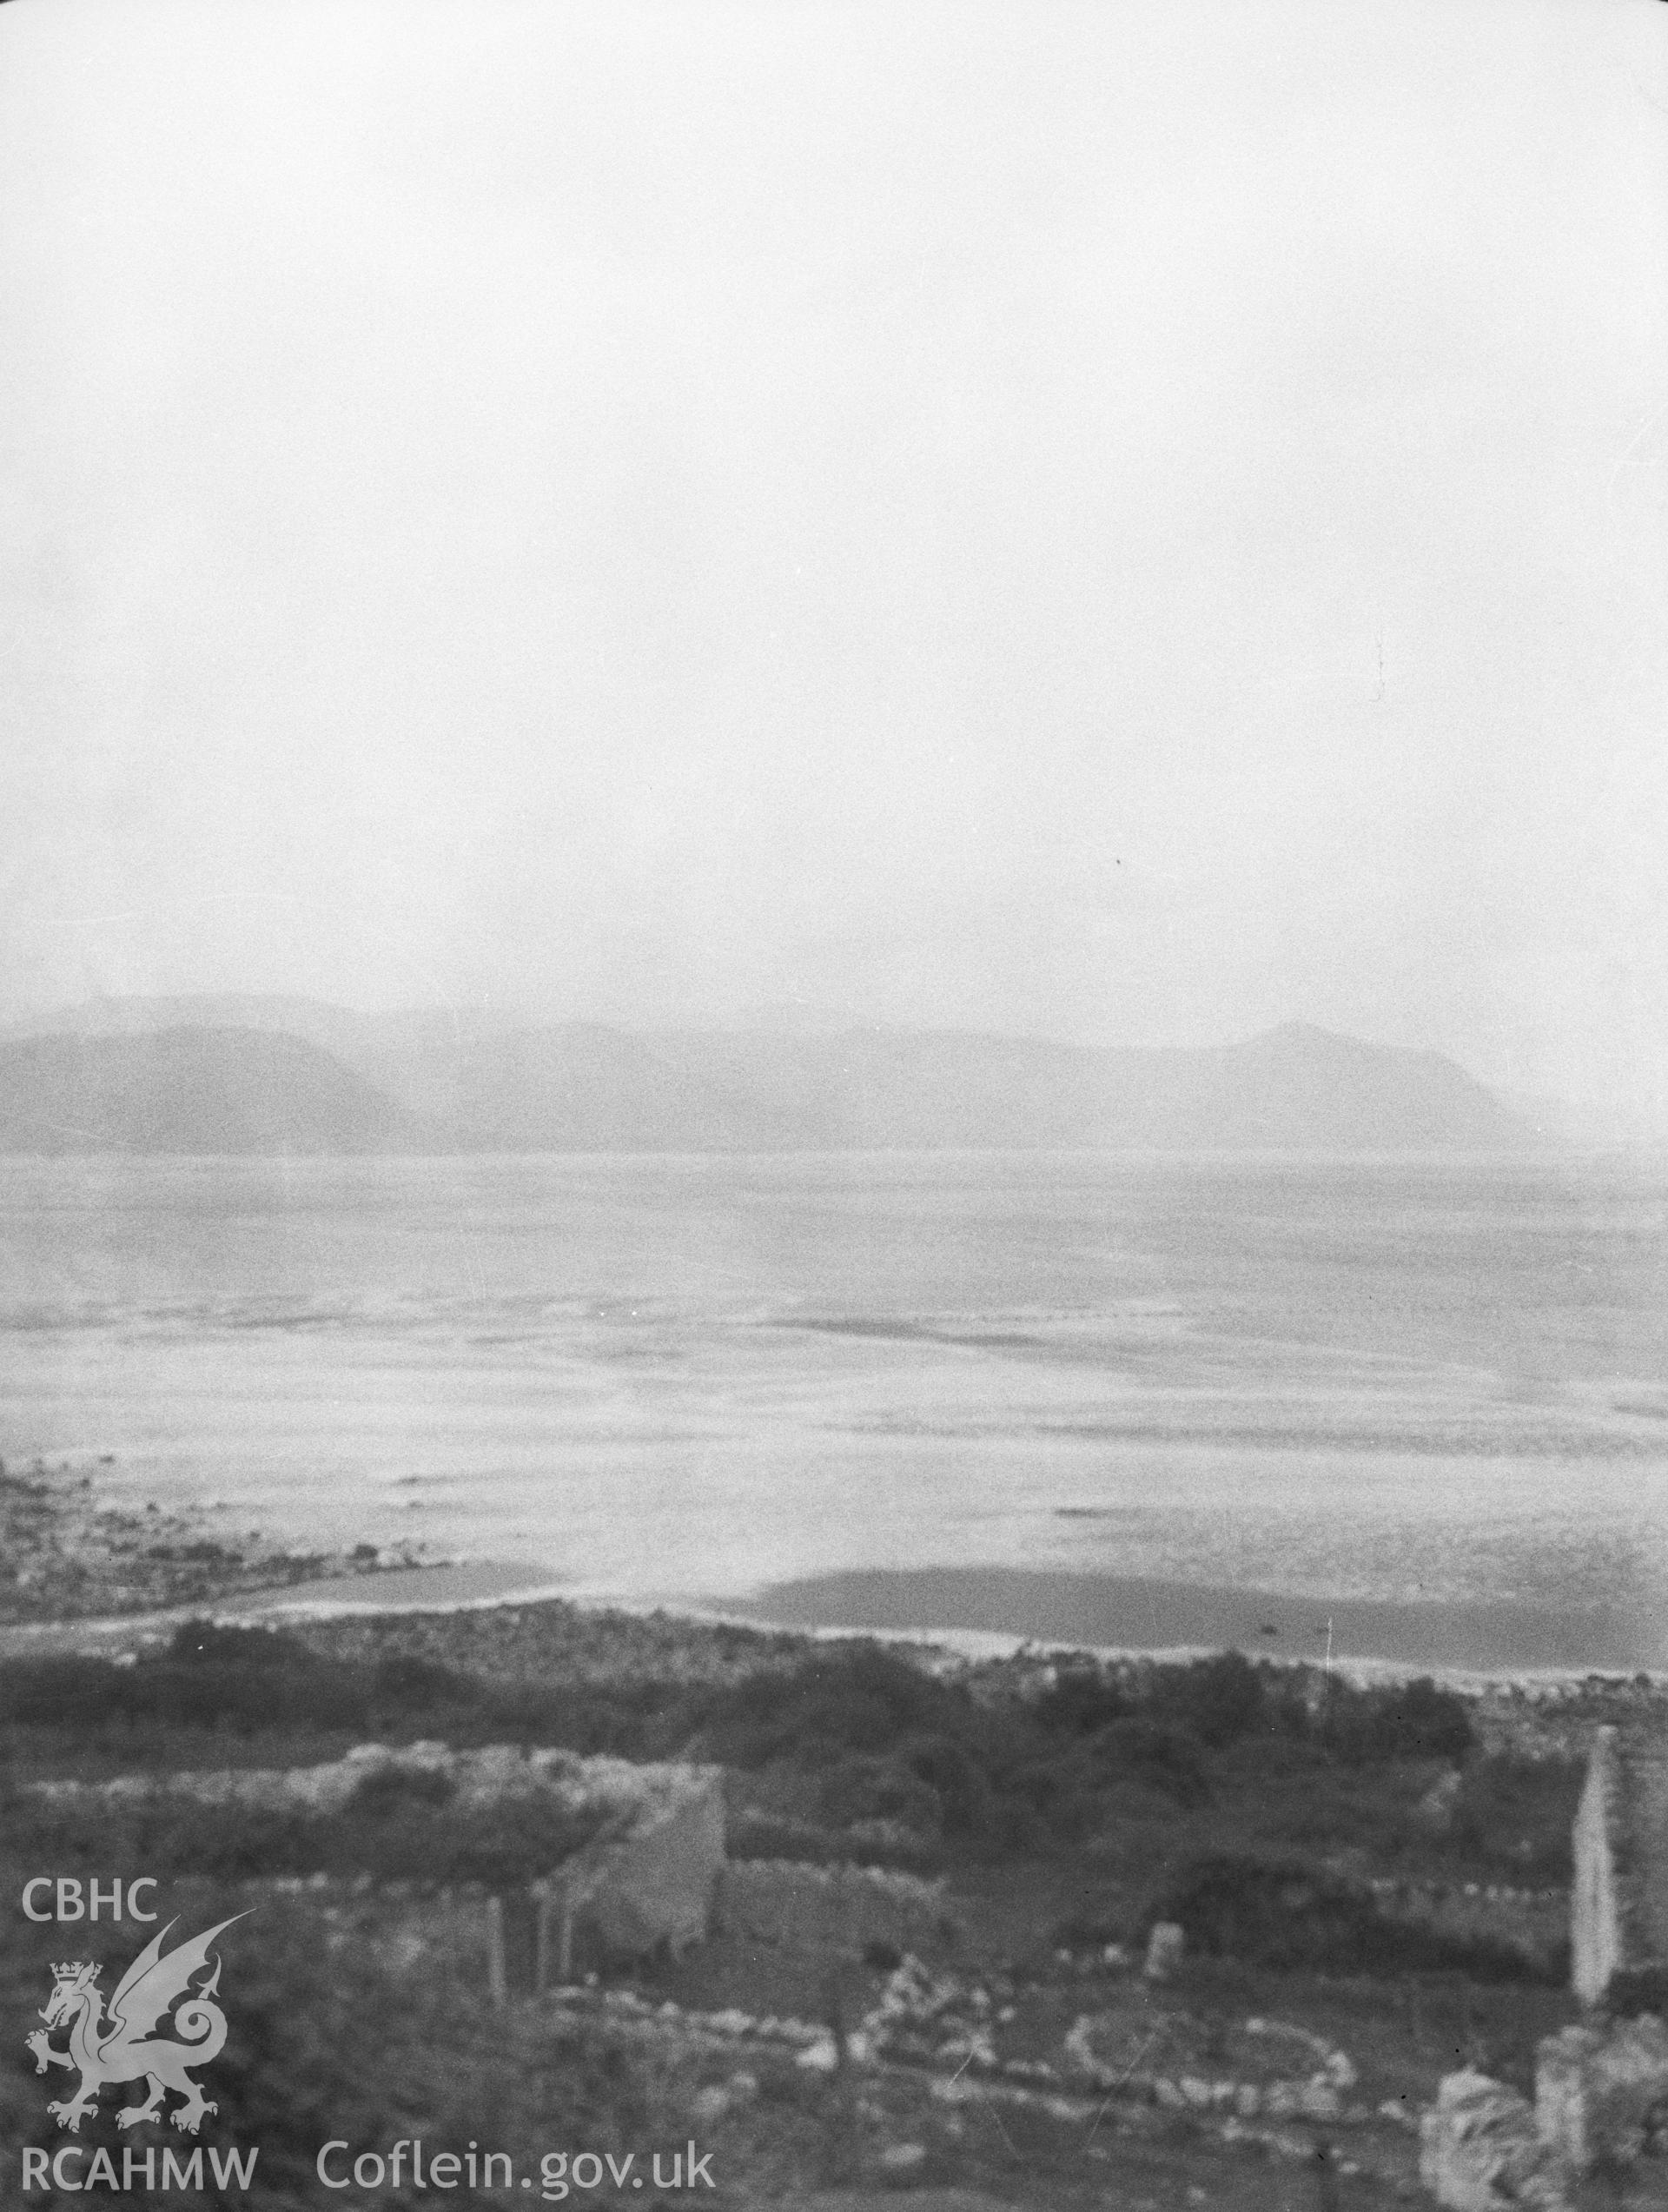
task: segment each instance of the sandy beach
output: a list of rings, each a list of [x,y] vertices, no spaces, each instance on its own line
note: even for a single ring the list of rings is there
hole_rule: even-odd
[[[1564,1675],[1659,1669],[1668,1661],[1661,1621],[1632,1610],[1558,1610],[1540,1605],[1456,1601],[1406,1602],[1311,1596],[1135,1577],[993,1568],[948,1568],[831,1575],[782,1584],[729,1611],[779,1626],[931,1633],[955,1631],[1013,1636],[1048,1645],[1135,1651],[1237,1648],[1249,1654],[1293,1660],[1373,1660],[1436,1673]]]
[[[436,1654],[482,1643],[466,1616],[540,1613],[554,1619],[677,1622],[696,1644],[730,1623],[744,1633],[868,1634],[936,1644],[971,1659],[1034,1647],[1139,1655],[1236,1650],[1272,1660],[1478,1679],[1554,1680],[1668,1670],[1668,1644],[1660,1619],[1640,1605],[1603,1607],[1451,1598],[1419,1601],[1306,1593],[1223,1582],[1025,1567],[946,1566],[837,1573],[781,1580],[747,1593],[665,1603],[579,1590],[535,1559],[434,1558],[363,1544],[326,1553],[299,1552],[253,1532],[234,1537],[224,1512],[121,1507],[107,1499],[98,1468],[40,1466],[0,1472],[0,1553],[9,1576],[0,1589],[0,1652],[142,1648],[195,1613],[272,1626],[396,1615],[426,1622],[419,1640]]]

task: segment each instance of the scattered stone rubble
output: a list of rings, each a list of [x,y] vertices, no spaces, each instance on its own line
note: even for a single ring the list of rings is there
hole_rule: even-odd
[[[578,2017],[588,2017],[652,2033],[674,2033],[684,2039],[728,2048],[741,2043],[775,2045],[793,2056],[830,2049],[829,2064],[836,2060],[827,2027],[793,2017],[750,2014],[738,2007],[708,2012],[683,2007],[670,2000],[656,2003],[633,1990],[568,1984],[552,1990],[548,2000],[556,2010]]]
[[[1367,2124],[1380,2116],[1366,2105],[1347,2101],[1359,2077],[1348,2054],[1297,2025],[1254,2017],[1226,2033],[1183,2012],[1155,2014],[1146,2007],[1081,2016],[1065,2038],[1064,2053],[1075,2070],[1106,2089],[1147,2095],[1170,2109],[1234,2116],[1240,2119],[1302,2119],[1333,2124]]]
[[[1237,2033],[1263,2075],[1268,2093],[1248,2100],[1183,2072],[1179,2080],[1157,2072],[1107,2067],[1094,2039],[1095,2021],[1081,2020],[1067,2039],[1064,2070],[1039,2060],[1003,2059],[996,2050],[995,2025],[1004,2017],[990,1990],[933,1970],[910,1956],[891,1974],[878,2002],[840,2048],[831,2028],[794,2018],[753,2016],[737,2008],[708,2013],[652,2001],[633,1991],[568,1985],[551,1991],[546,2002],[564,2017],[590,2019],[624,2033],[731,2052],[777,2053],[806,2071],[831,2074],[844,2063],[872,2075],[902,2068],[927,2082],[937,2103],[1019,2108],[1078,2128],[1105,2120],[1109,2092],[1120,2092],[1133,2120],[1147,2107],[1187,2111],[1228,2142],[1255,2143],[1274,2156],[1312,2163],[1315,2153],[1314,2135],[1287,2123],[1365,2123],[1380,2116],[1342,2100],[1357,2076],[1347,2055],[1294,2024],[1253,2018]],[[1175,2016],[1176,2041],[1208,2037],[1206,2024]],[[756,2077],[744,2073],[734,2081],[756,2087]],[[1353,2162],[1341,2161],[1340,2172],[1360,2170]],[[1296,2062],[1305,2071],[1281,2075]]]
[[[1536,2129],[1534,2111],[1526,2099],[1506,2085],[1471,2069],[1446,2076],[1440,2085],[1436,2104],[1424,2114],[1421,2124],[1420,2179],[1446,2212],[1505,2212],[1505,2208],[1530,2205],[1540,2212],[1567,2212],[1567,2195]]]
[[[1435,2104],[1421,2118],[1420,2177],[1446,2212],[1505,2212],[1506,2208],[1527,2205],[1544,2212],[1567,2212],[1572,2186],[1601,2167],[1615,2173],[1668,2153],[1668,2029],[1654,2016],[1618,2022],[1591,2021],[1542,2040],[1538,2051],[1534,2103],[1498,2081],[1470,2070],[1444,2077]]]
[[[1508,1884],[1467,1883],[1445,1884],[1428,1882],[1413,1882],[1389,1878],[1372,1878],[1365,1884],[1378,1901],[1391,1905],[1434,1906],[1443,1900],[1461,1898],[1518,1912],[1537,1909],[1568,1911],[1569,1891],[1556,1886],[1532,1889]]]
[[[1591,2023],[1568,2027],[1539,2044],[1536,2077],[1535,2117],[1539,2139],[1571,2171],[1580,2175],[1603,2165],[1628,2168],[1644,2156],[1668,2151],[1668,2027],[1651,2015],[1602,2027]]]
[[[860,2061],[876,2057],[930,2067],[996,2069],[998,2062],[994,2036],[992,1998],[983,1987],[968,1985],[950,1975],[936,1975],[912,1954],[892,1972],[878,2000],[851,2041],[851,2054]]]

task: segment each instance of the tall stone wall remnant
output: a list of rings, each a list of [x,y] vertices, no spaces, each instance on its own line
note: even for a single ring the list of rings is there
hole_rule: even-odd
[[[1572,1988],[1583,2004],[1596,2008],[1639,1996],[1658,1996],[1668,1976],[1668,1742],[1658,1732],[1604,1726],[1596,1731],[1574,1826],[1571,1932]]]

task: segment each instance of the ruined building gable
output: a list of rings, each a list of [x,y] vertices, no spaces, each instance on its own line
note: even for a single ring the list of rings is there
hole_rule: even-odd
[[[1572,1977],[1575,1993],[1587,2004],[1613,2000],[1631,1983],[1658,1982],[1668,1974],[1668,1743],[1660,1732],[1604,1727],[1596,1733],[1573,1832],[1574,1876],[1572,1898]]]

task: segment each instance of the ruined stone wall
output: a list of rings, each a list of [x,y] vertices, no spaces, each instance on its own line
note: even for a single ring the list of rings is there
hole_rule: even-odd
[[[1574,1866],[1571,1903],[1572,1986],[1583,2004],[1598,2003],[1622,1963],[1624,1946],[1613,1838],[1621,1819],[1619,1760],[1614,1728],[1598,1730],[1590,1753],[1587,1774],[1577,1811],[1572,1837]]]
[[[553,1891],[569,1901],[605,1959],[640,1957],[664,1945],[677,1952],[705,1937],[712,1917],[717,1887],[724,1863],[725,1812],[721,1778],[715,1769],[690,1768],[681,1786],[634,1817],[629,1824],[589,1845],[553,1878]]]
[[[1668,1971],[1668,1745],[1658,1731],[1605,1726],[1596,1732],[1573,1831],[1575,1872],[1572,1899],[1572,1983],[1576,1994],[1587,2005],[1656,1996]]]
[[[438,1741],[421,1741],[404,1746],[363,1744],[334,1762],[288,1768],[162,1771],[122,1777],[99,1783],[50,1779],[29,1785],[34,1794],[53,1802],[119,1802],[182,1796],[204,1805],[225,1805],[260,1811],[330,1813],[344,1810],[367,1779],[389,1774],[439,1775],[448,1780],[459,1807],[481,1807],[515,1798],[546,1798],[575,1811],[591,1810],[647,1818],[681,1798],[698,1777],[718,1772],[678,1763],[638,1763],[605,1755],[584,1757],[565,1749],[501,1745],[455,1750]]]
[[[1532,1891],[1495,1884],[1440,1884],[1378,1879],[1367,1884],[1381,1917],[1398,1924],[1427,1930],[1464,1943],[1487,1942],[1517,1953],[1540,1972],[1563,1973],[1572,1917],[1570,1891],[1561,1889]]]

